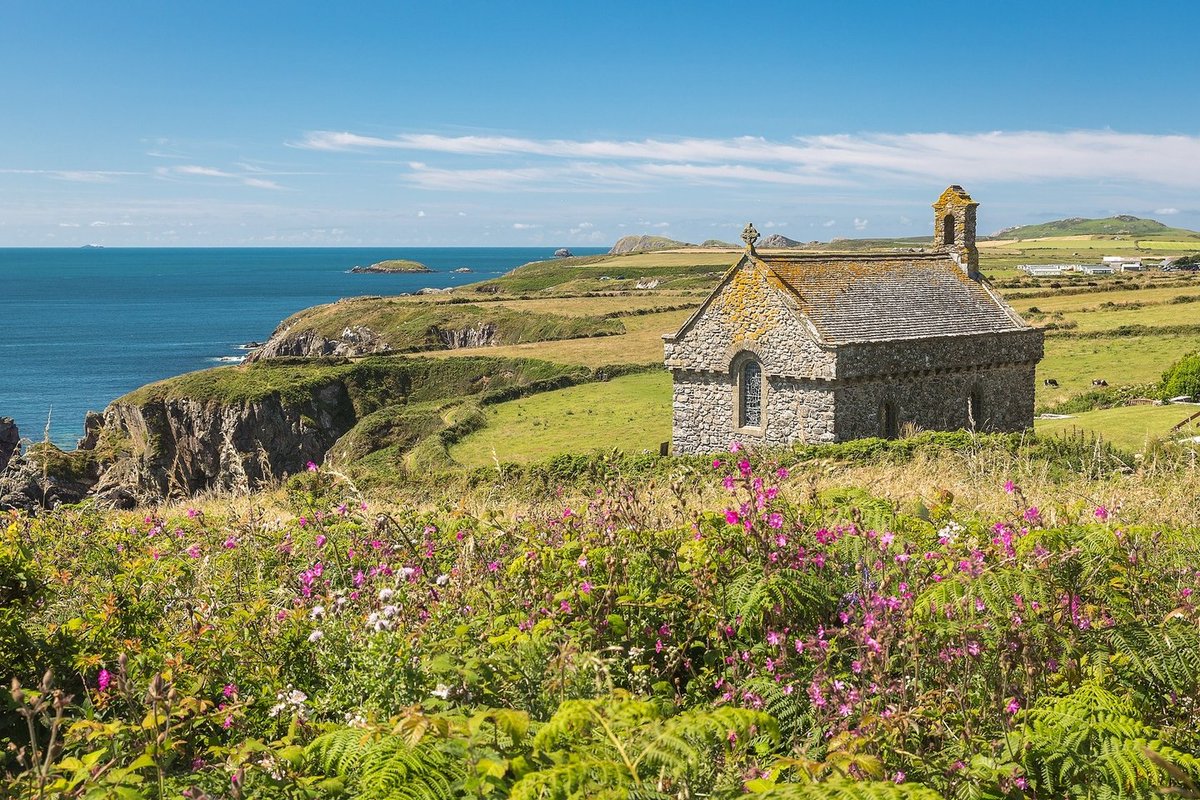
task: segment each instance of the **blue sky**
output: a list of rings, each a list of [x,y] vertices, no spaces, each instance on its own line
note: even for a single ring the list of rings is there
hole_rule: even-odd
[[[1196,49],[1200,5],[1189,2],[823,2],[819,3],[571,2],[280,3],[276,2],[0,2],[0,246],[145,245],[607,245],[625,233],[658,233],[692,241],[735,238],[745,222],[801,240],[846,236],[921,235],[930,231],[929,204],[949,182],[961,183],[980,201],[983,230],[1055,218],[1129,213],[1200,229],[1200,58]]]

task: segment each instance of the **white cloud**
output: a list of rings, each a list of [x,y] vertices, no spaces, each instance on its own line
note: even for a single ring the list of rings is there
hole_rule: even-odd
[[[159,177],[168,178],[174,178],[178,176],[222,179],[235,181],[249,187],[277,190],[283,188],[275,181],[263,178],[201,165],[181,165],[169,167],[156,167],[155,172]]]
[[[423,210],[419,210],[416,215],[418,218],[422,218],[426,216],[426,212]]]
[[[60,222],[57,227],[64,228],[79,228],[81,224],[75,223],[68,223]]]
[[[1171,207],[1163,208],[1154,210],[1154,214],[1159,215],[1173,215],[1179,213],[1179,209]]]
[[[39,175],[62,181],[86,183],[110,183],[114,177],[138,175],[142,173],[126,171],[109,170],[39,169],[0,169],[0,174]]]
[[[832,227],[836,224],[836,220],[830,219],[823,223],[822,222],[822,226],[828,228]]]
[[[1129,180],[1175,186],[1193,186],[1200,181],[1200,136],[1122,133],[1106,129],[1062,132],[1028,131],[969,133],[845,134],[799,137],[782,141],[747,136],[722,139],[688,138],[673,140],[573,140],[491,136],[448,136],[410,133],[386,138],[343,132],[318,131],[309,133],[294,146],[323,151],[366,151],[388,149],[466,156],[509,156],[524,159],[584,159],[594,162],[625,162],[626,178],[664,177],[695,182],[759,182],[810,185],[852,184],[882,177],[960,182],[1082,180]],[[489,169],[487,178],[512,182],[540,180],[541,168],[524,165],[498,173]],[[612,180],[615,174],[606,171],[601,177]]]
[[[542,227],[538,224],[522,223],[515,223],[511,226],[516,230],[528,230],[537,228]]]
[[[862,231],[868,226],[869,220],[864,218],[860,218],[854,217],[853,223],[855,230]]]

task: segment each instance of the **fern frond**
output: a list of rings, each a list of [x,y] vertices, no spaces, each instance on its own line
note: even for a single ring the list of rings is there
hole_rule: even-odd
[[[898,783],[883,781],[857,781],[845,779],[837,779],[821,782],[780,785],[768,789],[753,796],[762,800],[941,800],[941,795],[932,789],[913,783]]]

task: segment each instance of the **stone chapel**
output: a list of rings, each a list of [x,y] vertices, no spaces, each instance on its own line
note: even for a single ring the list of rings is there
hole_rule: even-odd
[[[753,447],[840,441],[868,437],[896,438],[908,423],[929,430],[1019,431],[1033,426],[1035,368],[1043,354],[1043,332],[1029,326],[981,279],[976,244],[976,203],[960,186],[952,185],[934,202],[934,247],[913,252],[812,254],[756,251],[757,231],[749,224],[743,234],[747,249],[701,306],[676,333],[665,335],[665,365],[673,374],[673,448],[678,455],[726,450],[733,440]]]

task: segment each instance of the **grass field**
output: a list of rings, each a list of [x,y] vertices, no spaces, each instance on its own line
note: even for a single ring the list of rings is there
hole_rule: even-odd
[[[1033,298],[1022,298],[1008,301],[1012,307],[1021,313],[1026,313],[1032,308],[1037,308],[1044,312],[1094,310],[1107,312],[1111,309],[1100,307],[1104,303],[1119,304],[1125,303],[1160,304],[1168,303],[1178,297],[1186,297],[1200,300],[1200,287],[1178,286],[1171,286],[1131,290],[1106,291]]]
[[[498,404],[487,409],[487,426],[465,438],[450,449],[450,455],[455,461],[470,467],[491,465],[497,461],[525,463],[564,453],[587,451],[596,448],[617,448],[629,454],[649,450],[657,453],[660,442],[669,440],[671,435],[671,376],[664,371],[632,375],[605,382],[582,385]]]
[[[1039,406],[1061,402],[1092,389],[1091,380],[1102,379],[1114,386],[1156,383],[1168,367],[1179,358],[1200,348],[1200,336],[1175,334],[1159,334],[1133,337],[1098,337],[1082,339],[1046,338],[1045,357],[1038,367],[1036,393]],[[1042,381],[1052,378],[1060,384],[1057,388],[1046,387]]]
[[[1151,406],[1147,405],[1117,408],[1080,413],[1067,419],[1045,420],[1036,420],[1035,429],[1039,434],[1069,434],[1075,431],[1098,435],[1122,448],[1136,452],[1141,451],[1149,440],[1166,436],[1172,427],[1200,409],[1197,405],[1182,405]],[[1200,435],[1200,431],[1192,425],[1177,435]]]
[[[505,346],[453,350],[424,354],[435,357],[451,357],[471,355],[486,355],[536,358],[566,364],[581,364],[591,367],[619,364],[642,364],[662,361],[664,355],[662,335],[676,330],[694,311],[685,309],[676,311],[621,318],[626,330],[626,334],[594,338],[539,342]]]

